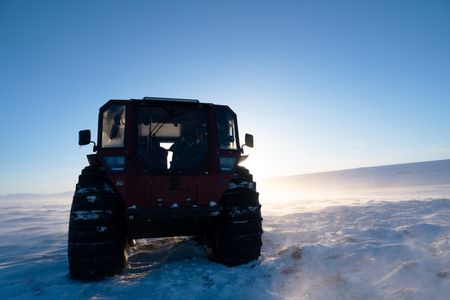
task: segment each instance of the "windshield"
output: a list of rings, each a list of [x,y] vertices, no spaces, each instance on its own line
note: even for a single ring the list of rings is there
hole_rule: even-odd
[[[206,118],[204,110],[196,109],[190,109],[175,107],[140,107],[138,115],[138,143],[137,145],[138,153],[145,162],[149,169],[162,171],[166,170],[185,171],[192,171],[197,170],[207,154],[207,141]]]

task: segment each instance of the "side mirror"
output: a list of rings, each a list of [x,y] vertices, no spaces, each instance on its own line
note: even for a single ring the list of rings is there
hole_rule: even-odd
[[[81,146],[90,144],[91,140],[91,134],[90,130],[82,130],[80,131],[79,132],[79,137],[78,144]]]
[[[254,140],[253,135],[249,134],[245,134],[245,145],[251,148],[255,147],[254,146]]]

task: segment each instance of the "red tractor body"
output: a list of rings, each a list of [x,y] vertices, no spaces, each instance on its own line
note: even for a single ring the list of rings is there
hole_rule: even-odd
[[[112,223],[112,228],[120,227],[120,241],[141,238],[188,235],[202,237],[214,248],[220,248],[214,240],[225,225],[224,210],[255,205],[259,207],[258,196],[252,177],[246,169],[237,165],[245,158],[239,138],[236,114],[227,106],[202,103],[195,100],[156,98],[147,97],[141,100],[110,100],[100,108],[96,154],[88,155],[90,166],[86,167],[80,176],[72,207],[69,229],[69,260],[72,276],[81,278],[109,274],[113,271],[101,272],[94,268],[87,273],[78,269],[79,251],[70,251],[77,243],[84,247],[84,251],[94,243],[96,237],[91,237],[85,246],[72,236],[85,234],[88,225],[93,229]],[[258,210],[256,227],[247,232],[232,229],[230,234],[242,237],[258,233],[256,252],[235,259],[222,249],[212,251],[224,261],[240,263],[259,256],[260,246],[261,217]],[[79,144],[84,146],[90,142],[90,130],[80,131]],[[85,217],[96,213],[108,215],[111,209],[114,220],[98,221],[104,217]],[[88,204],[102,198],[114,200],[102,200],[102,207]],[[246,134],[246,145],[253,147],[253,137]],[[240,204],[236,202],[239,197],[243,199]],[[101,255],[95,250],[93,256]]]

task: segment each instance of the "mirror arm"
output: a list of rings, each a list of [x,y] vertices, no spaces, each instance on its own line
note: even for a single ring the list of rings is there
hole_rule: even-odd
[[[91,141],[89,142],[94,144],[93,148],[93,152],[96,152],[98,148],[95,142],[93,141]]]
[[[244,144],[241,146],[241,150],[240,148],[242,155],[244,152],[244,147],[247,147],[252,148],[250,147],[246,144]]]

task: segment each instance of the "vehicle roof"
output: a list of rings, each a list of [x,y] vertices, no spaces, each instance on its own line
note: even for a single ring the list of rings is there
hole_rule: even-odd
[[[165,104],[184,105],[182,104],[189,105],[203,105],[212,106],[229,107],[226,105],[215,104],[206,102],[200,102],[199,100],[195,99],[172,98],[154,97],[145,97],[141,99],[111,99],[101,106],[101,111],[105,107],[110,105],[113,103],[122,104],[126,104],[131,102],[147,104]]]

